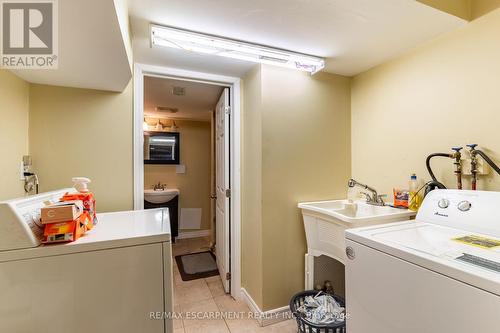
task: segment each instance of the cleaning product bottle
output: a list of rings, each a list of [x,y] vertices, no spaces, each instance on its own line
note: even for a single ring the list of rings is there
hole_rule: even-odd
[[[89,178],[81,177],[73,177],[72,180],[74,184],[74,188],[79,192],[77,193],[67,193],[63,196],[62,201],[80,200],[83,202],[84,210],[89,216],[91,222],[88,226],[88,231],[95,225],[97,221],[96,214],[96,202],[93,194],[88,190],[88,183],[92,182]]]
[[[418,183],[416,174],[412,174],[410,178],[409,185],[409,201],[408,208],[413,211],[418,211],[419,208],[422,202],[422,196],[419,192],[419,183]]]

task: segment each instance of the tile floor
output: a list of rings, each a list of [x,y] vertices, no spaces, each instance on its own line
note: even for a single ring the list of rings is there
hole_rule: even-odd
[[[183,282],[174,259],[174,312],[182,314],[182,318],[174,319],[174,333],[249,333],[253,332],[270,333],[297,333],[297,328],[294,320],[288,320],[261,328],[256,320],[245,315],[234,319],[206,319],[207,315],[227,312],[247,314],[250,310],[244,302],[235,300],[224,292],[222,282],[219,276]],[[209,238],[198,238],[178,240],[173,246],[173,256],[209,250]],[[192,318],[192,313],[201,313],[201,318]]]

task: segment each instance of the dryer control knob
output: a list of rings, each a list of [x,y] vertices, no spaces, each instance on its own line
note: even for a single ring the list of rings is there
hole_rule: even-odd
[[[443,198],[439,200],[438,203],[439,208],[446,209],[444,208],[448,208],[450,203],[448,199]]]
[[[466,212],[464,211],[469,211],[472,205],[471,204],[469,201],[461,201],[458,205],[458,209],[461,211]]]

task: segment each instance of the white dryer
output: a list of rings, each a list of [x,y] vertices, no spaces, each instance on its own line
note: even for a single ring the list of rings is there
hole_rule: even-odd
[[[474,332],[481,333],[500,332],[500,192],[436,190],[427,195],[415,220],[411,221],[350,230],[346,231],[346,253],[349,259],[346,264],[346,299],[348,316],[347,329],[349,333],[466,333]]]
[[[55,245],[40,245],[41,230],[39,224],[39,210],[45,201],[56,200],[69,189],[57,191],[0,203],[0,332],[25,333],[89,333],[108,333],[112,332],[129,333],[158,333],[173,332],[172,322],[168,315],[172,310],[172,271],[169,214],[163,209],[98,214],[98,224],[90,231],[75,242]]]

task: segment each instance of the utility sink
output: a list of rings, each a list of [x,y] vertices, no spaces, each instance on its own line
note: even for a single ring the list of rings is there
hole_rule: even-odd
[[[181,193],[178,189],[161,189],[157,190],[151,189],[147,189],[145,190],[144,191],[144,199],[148,202],[155,204],[160,204],[165,203],[171,200]]]
[[[377,206],[368,204],[363,201],[350,202],[347,200],[333,200],[331,201],[324,201],[300,203],[298,205],[302,212],[306,234],[308,250],[308,255],[315,257],[325,255],[333,258],[345,264],[347,258],[345,252],[345,230],[347,229],[401,221],[410,220],[417,213],[404,209],[400,209],[387,206]]]
[[[387,221],[402,220],[406,220],[415,215],[417,213],[404,209],[400,209],[387,206],[377,206],[368,204],[363,201],[356,201],[350,204],[348,200],[334,200],[330,201],[326,201],[299,203],[298,207],[301,208],[303,213],[306,212],[323,215],[326,219],[333,218],[339,220],[351,228],[350,224],[355,224],[351,227],[359,227],[365,224],[372,224],[376,222],[375,224],[384,223]]]

